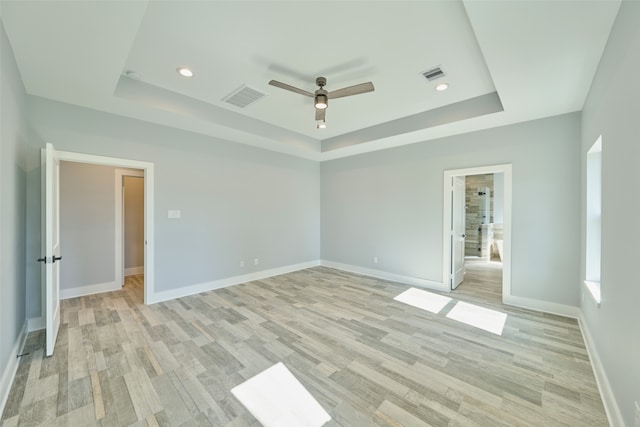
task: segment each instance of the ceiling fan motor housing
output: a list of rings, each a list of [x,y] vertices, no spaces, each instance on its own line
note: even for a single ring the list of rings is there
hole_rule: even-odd
[[[324,109],[328,107],[328,91],[327,91],[323,89],[321,84],[319,82],[318,85],[322,87],[319,89],[315,91],[315,95],[314,104],[316,108],[320,109]],[[318,78],[317,81],[320,79],[325,79],[323,78]],[[326,79],[325,82],[326,84]]]
[[[316,93],[314,104],[316,108],[321,109],[326,109],[328,106],[328,98],[325,91],[323,90],[318,90]],[[325,94],[319,93],[320,91],[325,92]]]

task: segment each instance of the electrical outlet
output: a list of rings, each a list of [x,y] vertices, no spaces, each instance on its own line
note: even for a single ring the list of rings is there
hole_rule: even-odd
[[[245,265],[245,264],[244,260],[241,260],[240,262],[240,266],[242,269]]]
[[[181,218],[181,211],[179,210],[169,210],[168,213],[168,218],[173,219],[177,219]]]
[[[259,260],[258,258],[254,258],[254,264],[255,266],[259,265]]]
[[[636,401],[635,404],[635,419],[634,421],[635,427],[640,427],[640,403]]]
[[[378,258],[379,257],[375,256],[373,258],[373,263],[376,264],[378,263]]]

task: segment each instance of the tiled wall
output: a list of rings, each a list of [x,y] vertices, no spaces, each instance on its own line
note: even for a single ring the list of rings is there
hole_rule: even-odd
[[[467,176],[465,180],[466,192],[466,228],[465,256],[480,256],[484,258],[488,258],[490,249],[490,245],[493,239],[493,227],[485,225],[483,228],[482,224],[493,224],[493,203],[494,195],[493,174],[486,174],[484,175],[473,175]],[[484,220],[484,205],[486,196],[478,193],[485,192],[485,188],[489,188],[489,217]]]

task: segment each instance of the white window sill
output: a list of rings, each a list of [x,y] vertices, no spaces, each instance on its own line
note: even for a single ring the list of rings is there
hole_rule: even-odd
[[[590,294],[597,305],[597,307],[600,307],[601,299],[601,289],[600,282],[590,281],[585,280],[584,283]]]

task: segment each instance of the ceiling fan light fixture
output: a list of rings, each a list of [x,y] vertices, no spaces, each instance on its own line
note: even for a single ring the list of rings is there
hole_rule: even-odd
[[[328,105],[328,99],[326,95],[320,94],[315,96],[315,108],[320,109],[326,109]]]
[[[328,99],[340,98],[350,96],[371,92],[375,90],[374,86],[372,82],[368,82],[350,86],[329,92],[324,89],[327,82],[325,77],[316,77],[316,85],[320,87],[314,93],[274,80],[269,81],[269,85],[302,95],[314,99],[316,126],[319,130],[326,128],[325,117],[326,110],[328,106]]]

